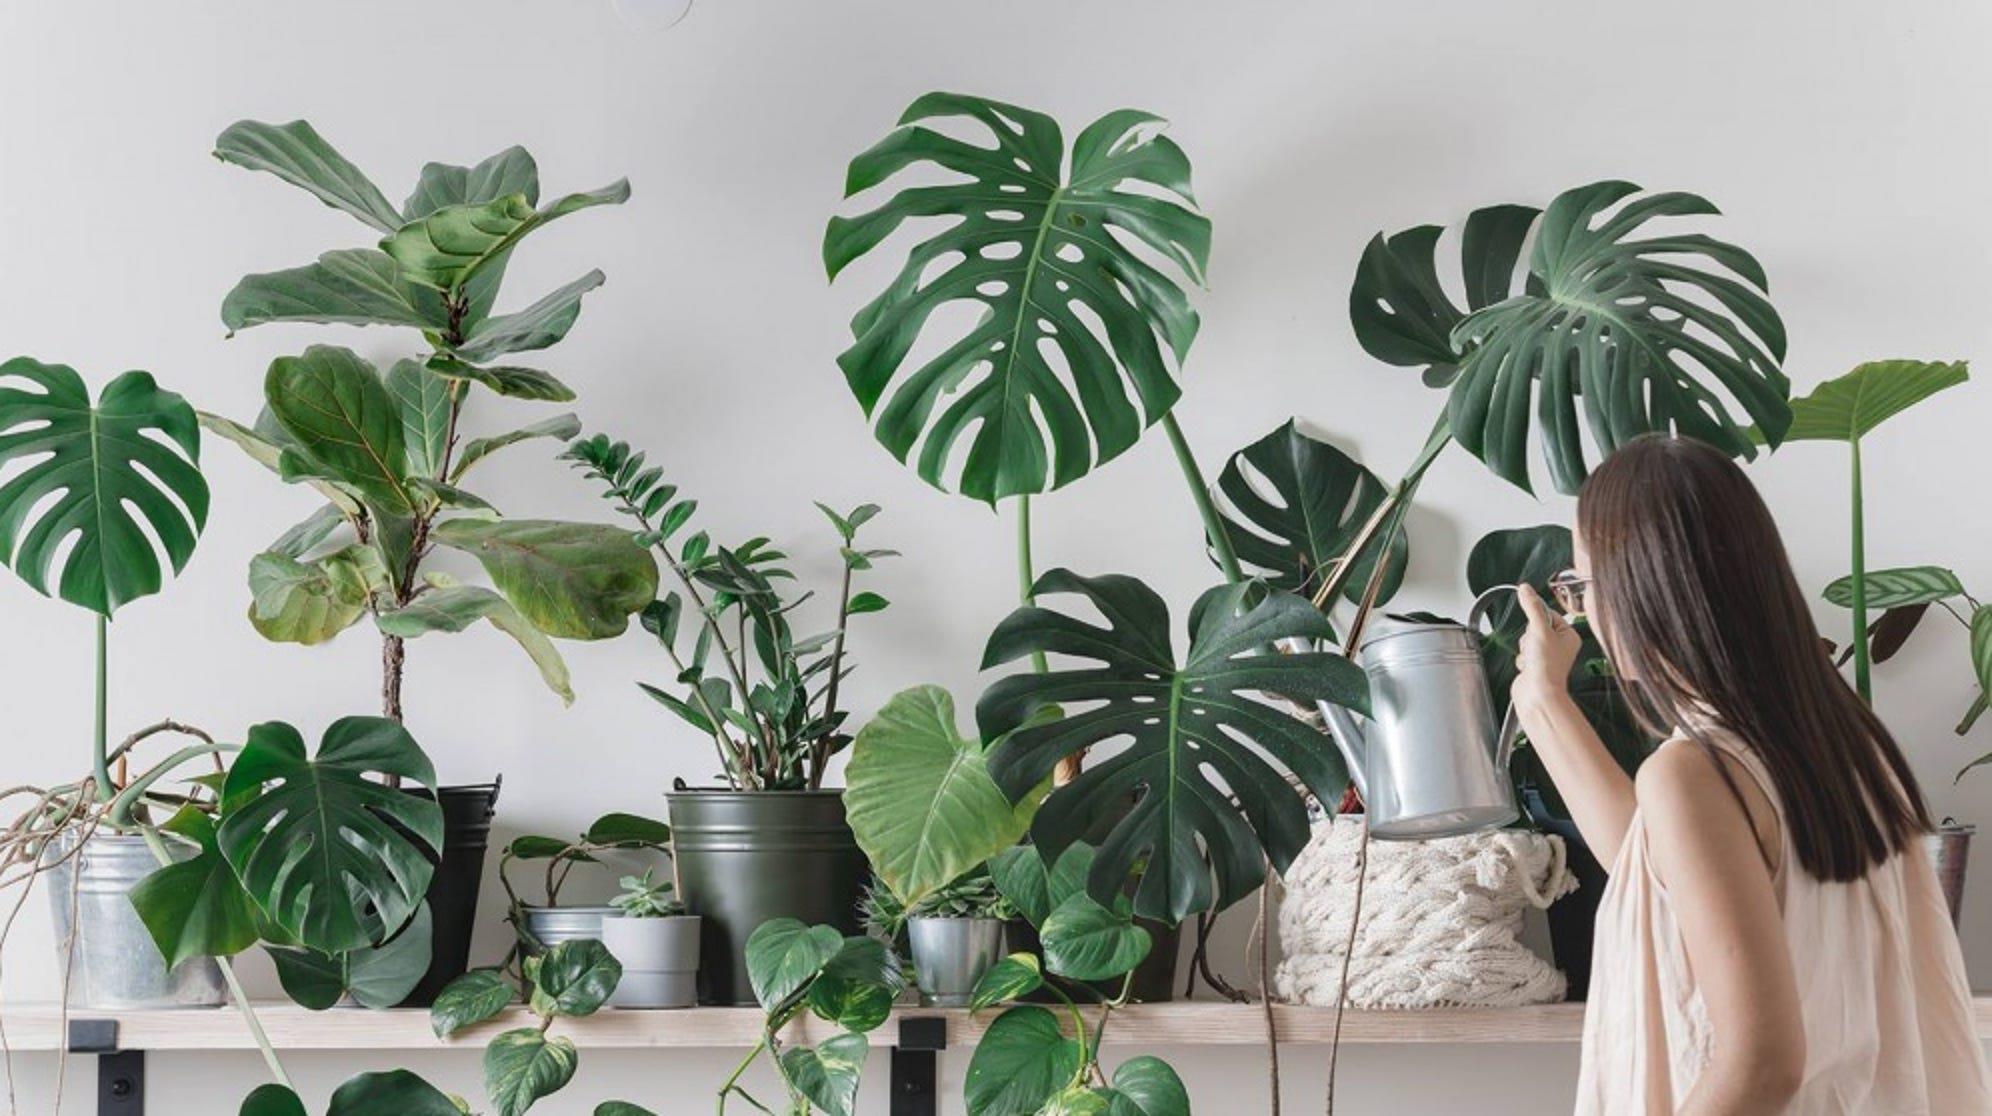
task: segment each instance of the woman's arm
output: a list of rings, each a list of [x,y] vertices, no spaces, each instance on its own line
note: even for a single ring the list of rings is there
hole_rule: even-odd
[[[1765,864],[1752,819],[1715,765],[1721,762],[1693,745],[1679,743],[1662,748],[1643,765],[1637,779],[1637,798],[1645,823],[1652,866],[1667,889],[1713,1033],[1711,1061],[1678,1111],[1679,1116],[1751,1116],[1782,1111],[1803,1081],[1806,1053],[1798,991],[1770,867]]]
[[[1583,641],[1574,628],[1551,610],[1528,584],[1518,589],[1518,598],[1530,624],[1520,640],[1517,677],[1510,692],[1519,721],[1594,855],[1607,867],[1613,864],[1634,810],[1634,786],[1585,718],[1568,691],[1568,676]]]

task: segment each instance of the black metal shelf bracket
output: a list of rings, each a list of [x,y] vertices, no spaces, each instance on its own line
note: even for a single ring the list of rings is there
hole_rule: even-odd
[[[118,1022],[111,1019],[77,1018],[69,1020],[66,1038],[70,1053],[95,1054],[98,1061],[97,1116],[144,1116],[146,1070],[144,1051],[120,1049]]]
[[[890,1116],[936,1116],[938,1109],[938,1054],[947,1048],[947,1019],[941,1016],[911,1016],[900,1019],[898,1040],[891,1053]]]

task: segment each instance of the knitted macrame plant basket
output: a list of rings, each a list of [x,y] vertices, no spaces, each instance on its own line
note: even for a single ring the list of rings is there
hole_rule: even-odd
[[[1519,941],[1527,908],[1543,908],[1577,887],[1559,837],[1511,830],[1426,841],[1369,841],[1359,929],[1348,966],[1349,1008],[1417,1009],[1453,1006],[1491,1007],[1560,1001],[1565,994],[1565,976]],[[1284,876],[1286,893],[1278,915],[1283,957],[1276,974],[1276,992],[1288,1002],[1335,1007],[1363,860],[1361,817],[1317,821],[1311,841]]]

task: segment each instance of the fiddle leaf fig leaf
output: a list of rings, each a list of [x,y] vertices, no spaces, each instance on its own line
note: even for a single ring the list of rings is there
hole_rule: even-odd
[[[1047,787],[1036,788],[1013,805],[988,774],[982,742],[962,736],[956,727],[954,698],[939,686],[920,686],[896,694],[856,736],[846,777],[846,811],[853,833],[882,880],[908,909],[1023,838]]]
[[[473,970],[453,981],[438,994],[430,1009],[432,1030],[438,1038],[447,1038],[467,1028],[494,1018],[517,1000],[516,990],[503,974],[493,970]]]
[[[459,291],[478,271],[505,256],[520,239],[546,223],[584,208],[625,202],[631,193],[626,179],[597,190],[568,195],[539,211],[521,192],[483,202],[445,206],[390,232],[380,243],[381,249],[395,259],[408,280],[446,292]]]
[[[568,413],[495,436],[472,439],[465,443],[450,476],[451,483],[458,483],[473,466],[491,454],[515,444],[532,439],[547,438],[565,442],[579,434],[582,425],[574,414]]]
[[[1865,575],[1867,593],[1866,604],[1869,609],[1889,609],[1922,604],[1930,604],[1964,595],[1965,589],[1957,575],[1949,569],[1933,566],[1920,566],[1867,571]],[[1852,607],[1853,583],[1851,576],[1844,576],[1828,585],[1823,594],[1828,602],[1843,608]]]
[[[1837,378],[1819,384],[1810,394],[1791,402],[1792,421],[1785,440],[1856,441],[1878,428],[1884,421],[1943,390],[1963,384],[1969,377],[1966,362],[1931,362],[1912,360],[1887,360],[1864,363]]]
[[[522,196],[528,205],[537,205],[539,189],[537,164],[526,148],[515,145],[487,158],[472,168],[435,162],[423,166],[416,186],[402,208],[402,219],[411,223],[450,206],[481,204],[516,194]]]
[[[618,636],[627,628],[628,618],[655,599],[659,574],[653,557],[626,529],[605,525],[533,520],[489,520],[457,519],[438,524],[430,535],[437,543],[466,552],[477,558],[505,598],[540,631],[557,638],[592,640]]]
[[[402,218],[368,177],[323,139],[309,123],[301,120],[279,125],[244,120],[229,127],[217,138],[214,153],[219,160],[254,170],[266,171],[316,196],[327,205],[348,213],[383,232],[393,232],[402,225]]]
[[[918,454],[916,471],[928,482],[986,502],[1063,486],[1128,449],[1181,395],[1169,358],[1181,365],[1200,324],[1180,283],[1201,283],[1209,249],[1210,222],[1194,209],[1188,158],[1150,114],[1124,109],[1104,115],[1077,136],[1068,152],[1058,123],[1039,112],[971,96],[930,92],[905,110],[899,128],[850,163],[846,197],[880,186],[908,168],[943,171],[963,180],[905,187],[869,213],[830,220],[822,254],[831,279],[911,219],[950,218],[912,250],[901,272],[852,321],[853,344],[838,361],[883,446],[902,462]],[[932,358],[910,370],[905,361],[936,311],[955,303],[973,303],[980,317]],[[960,141],[924,125],[927,120],[964,118],[987,129],[988,144]],[[1172,264],[1173,275],[1145,261],[1144,250]],[[1064,372],[1046,354],[1057,348]]]
[[[191,844],[193,855],[161,867],[144,878],[129,892],[132,904],[170,969],[193,957],[230,957],[255,945],[259,938],[255,908],[219,850],[214,824],[205,811],[187,804],[160,828],[182,840],[181,852]]]
[[[233,443],[254,461],[282,477],[284,452],[286,448],[298,449],[297,444],[277,424],[275,419],[266,412],[254,430],[218,415],[197,411],[198,423],[208,431]],[[320,493],[346,517],[356,517],[362,514],[362,505],[356,494],[339,485],[316,479],[307,479],[308,483]]]
[[[573,700],[571,677],[566,662],[550,639],[501,595],[482,587],[453,585],[428,589],[400,608],[378,613],[374,624],[383,634],[412,639],[432,631],[460,632],[483,619],[514,639],[533,661],[546,685],[570,705]]]
[[[199,470],[199,425],[193,409],[178,395],[160,388],[148,372],[128,371],[107,384],[94,406],[82,378],[73,368],[18,357],[0,364],[0,469],[23,466],[0,484],[0,560],[38,593],[53,594],[108,618],[121,605],[159,591],[167,564],[177,574],[191,556],[208,511],[209,489]]]
[[[385,386],[394,403],[402,424],[408,474],[412,478],[435,478],[440,472],[449,448],[453,402],[451,381],[428,370],[421,360],[404,359],[392,365],[385,378]]]
[[[433,373],[447,379],[480,383],[501,396],[537,401],[572,402],[577,394],[551,374],[532,368],[509,366],[484,367],[444,355],[429,358],[428,367]]]
[[[392,258],[375,249],[342,249],[323,253],[313,263],[274,272],[243,276],[224,298],[220,315],[231,336],[239,330],[269,323],[292,322],[361,326],[398,325],[433,331],[446,329],[449,319],[440,299],[433,292],[404,283]]]
[[[1281,654],[1270,650],[1285,640],[1316,641],[1331,638],[1326,618],[1301,598],[1250,582],[1210,589],[1192,609],[1190,650],[1179,666],[1172,647],[1167,608],[1154,590],[1126,576],[1082,577],[1060,568],[1039,578],[1032,596],[1081,595],[1107,619],[1105,627],[1037,605],[1016,610],[993,631],[984,658],[985,669],[1037,653],[1072,655],[1093,665],[1005,677],[984,693],[976,712],[984,738],[999,738],[987,755],[991,775],[1014,801],[1048,778],[1062,757],[1111,740],[1129,740],[1125,751],[1095,763],[1043,803],[1031,828],[1042,855],[1055,857],[1079,840],[1108,804],[1139,800],[1099,847],[1088,878],[1092,897],[1111,905],[1138,864],[1147,864],[1134,895],[1141,916],[1176,923],[1191,913],[1230,905],[1260,885],[1265,857],[1283,872],[1310,836],[1305,804],[1286,779],[1288,771],[1321,800],[1334,801],[1348,781],[1340,756],[1323,732],[1271,701],[1283,700],[1311,710],[1319,700],[1366,711],[1368,687],[1361,669],[1338,655],[1320,652]],[[1046,706],[1093,703],[1096,707],[1044,723],[1027,723]]]
[[[219,828],[219,846],[261,912],[304,947],[335,954],[378,943],[368,924],[377,923],[382,934],[396,933],[416,912],[433,872],[431,856],[440,854],[443,837],[442,811],[435,801],[377,782],[382,776],[398,776],[433,790],[435,777],[432,765],[403,727],[381,717],[346,717],[327,728],[316,756],[308,758],[298,730],[278,721],[256,725],[231,766],[221,799],[226,805]]]
[[[273,418],[296,443],[304,460],[292,465],[293,454],[287,449],[279,466],[287,479],[328,478],[350,487],[390,514],[408,515],[417,503],[407,484],[409,468],[406,438],[400,411],[375,368],[347,348],[314,344],[302,355],[273,360],[265,380],[265,393]]]
[[[323,643],[350,627],[365,611],[368,585],[376,578],[384,579],[385,571],[375,550],[355,544],[323,559],[305,562],[273,551],[257,555],[250,563],[248,582],[253,600],[248,613],[252,626],[267,639],[310,646]]]
[[[1238,559],[1253,573],[1277,588],[1307,595],[1337,565],[1388,493],[1385,484],[1358,462],[1329,443],[1307,436],[1292,420],[1231,457],[1214,489]],[[1401,583],[1409,549],[1403,532],[1395,532],[1388,551],[1386,575],[1376,596],[1379,604],[1389,600]],[[1351,601],[1360,603],[1381,547],[1379,538],[1365,549],[1343,591]]]
[[[487,318],[471,329],[465,343],[456,347],[457,353],[467,361],[481,363],[512,353],[546,348],[562,340],[578,317],[583,297],[606,282],[605,273],[596,269],[565,285],[516,313]]]
[[[971,1058],[964,1084],[964,1096],[969,1112],[1015,1116],[1038,1113],[1056,1094],[1075,1079],[1084,1055],[1081,1043],[1064,1035],[1056,1016],[1041,1006],[1016,1006],[1004,1012],[994,1020],[977,1045]]]
[[[548,1036],[531,1027],[501,1033],[487,1045],[483,1062],[485,1091],[498,1116],[519,1116],[539,1100],[561,1089],[571,1081],[579,1059],[573,1043],[563,1036]]]

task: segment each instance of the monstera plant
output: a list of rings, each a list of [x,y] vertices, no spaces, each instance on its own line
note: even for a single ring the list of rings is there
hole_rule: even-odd
[[[623,202],[629,193],[626,181],[540,205],[537,165],[524,149],[513,146],[472,167],[428,163],[406,202],[397,210],[371,181],[303,121],[278,126],[245,120],[222,133],[214,153],[224,161],[274,174],[379,233],[374,246],[333,250],[306,266],[244,277],[223,301],[222,318],[230,330],[278,322],[405,326],[419,330],[428,350],[383,370],[345,348],[317,345],[272,363],[265,380],[266,412],[251,426],[204,414],[202,421],[286,480],[314,488],[327,503],[281,537],[250,564],[251,621],[267,639],[308,644],[324,642],[367,616],[383,639],[381,701],[385,716],[401,718],[404,640],[487,622],[520,643],[551,690],[571,701],[569,673],[551,638],[590,640],[616,636],[655,595],[657,567],[626,531],[606,525],[506,518],[463,486],[470,471],[491,454],[532,438],[570,439],[580,428],[571,414],[465,440],[462,414],[474,391],[532,403],[570,401],[575,393],[550,372],[503,362],[514,353],[547,348],[564,337],[603,273],[594,270],[513,313],[494,313],[507,263],[523,238],[551,221],[584,208]],[[464,585],[425,563],[438,545],[476,558],[493,586]]]
[[[986,758],[992,777],[1014,802],[1047,778],[1062,758],[1096,744],[1124,738],[1128,746],[1047,797],[1030,825],[1034,843],[1051,859],[1081,839],[1095,819],[1139,793],[1138,801],[1100,846],[1089,876],[1090,893],[1102,904],[1113,902],[1138,865],[1145,865],[1133,895],[1134,914],[1174,923],[1195,912],[1226,907],[1259,887],[1267,861],[1283,871],[1310,838],[1307,812],[1287,773],[1325,802],[1337,799],[1347,781],[1346,769],[1325,733],[1289,712],[1324,700],[1359,710],[1367,709],[1367,684],[1360,669],[1340,655],[1310,650],[1283,655],[1272,648],[1286,640],[1310,647],[1333,635],[1326,618],[1302,598],[1247,580],[1206,591],[1190,612],[1188,652],[1179,660],[1172,645],[1168,608],[1154,590],[1126,576],[1083,577],[1058,568],[1040,578],[1034,592],[1082,596],[1106,620],[1105,626],[1056,610],[1027,605],[1010,614],[992,633],[983,660],[987,669],[1033,654],[1060,654],[1091,661],[1085,666],[1008,676],[991,686],[976,705],[982,738],[996,741]],[[1038,716],[1055,705],[1084,710],[1049,721]]]
[[[1150,113],[1117,109],[1084,128],[1069,144],[1053,118],[1022,107],[958,93],[929,93],[908,106],[897,129],[850,163],[846,197],[865,193],[910,170],[944,173],[942,185],[907,185],[869,213],[831,219],[822,250],[832,280],[910,220],[946,218],[910,251],[898,274],[852,320],[853,343],[838,360],[881,445],[930,483],[991,504],[1010,496],[1019,500],[1019,559],[1026,600],[1032,579],[1029,496],[1067,485],[1132,447],[1151,424],[1165,427],[1221,564],[1235,580],[1238,567],[1172,409],[1182,393],[1177,378],[1200,323],[1183,283],[1201,284],[1209,252],[1211,223],[1195,209],[1188,158]],[[958,302],[977,311],[967,329],[939,339],[939,352],[915,365],[907,360],[937,312]],[[964,121],[988,142],[966,142],[929,125],[935,121]]]

